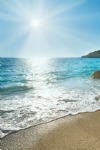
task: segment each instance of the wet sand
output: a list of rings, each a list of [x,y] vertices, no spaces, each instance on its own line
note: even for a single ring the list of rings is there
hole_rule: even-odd
[[[62,118],[56,120],[45,124],[34,126],[36,127],[31,127],[27,129],[19,131],[15,133],[10,134],[4,138],[3,138],[1,142],[2,150],[100,150],[100,111],[95,111],[97,112],[90,113],[86,113],[80,114],[73,116],[69,116]]]
[[[0,150],[1,150],[1,139],[0,141]]]

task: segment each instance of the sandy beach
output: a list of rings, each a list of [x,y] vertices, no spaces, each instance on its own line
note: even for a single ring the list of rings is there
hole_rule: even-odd
[[[31,127],[27,129],[19,131],[15,133],[10,134],[2,139],[1,143],[2,149],[3,150],[100,150],[100,111],[95,111],[97,112],[90,113],[86,113],[80,114],[73,116],[69,116],[62,118],[56,120],[45,124],[34,126],[36,127]]]

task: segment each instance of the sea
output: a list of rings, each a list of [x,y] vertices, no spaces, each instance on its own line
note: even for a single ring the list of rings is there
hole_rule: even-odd
[[[100,100],[97,101],[96,97],[100,95],[100,79],[91,79],[92,73],[100,69],[100,58],[35,58],[31,59],[19,58],[0,58],[0,138],[2,138],[8,134],[13,132],[33,126],[51,121],[64,116],[71,115],[75,115],[79,113],[89,112],[93,112],[100,109]]]

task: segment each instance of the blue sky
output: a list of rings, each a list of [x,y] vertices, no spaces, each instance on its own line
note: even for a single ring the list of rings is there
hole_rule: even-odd
[[[5,57],[79,57],[84,54],[88,53],[88,52],[100,49],[100,0],[0,0],[0,56]]]

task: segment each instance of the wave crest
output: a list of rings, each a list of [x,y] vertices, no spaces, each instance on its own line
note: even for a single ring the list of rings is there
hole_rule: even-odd
[[[29,86],[23,85],[24,86],[20,85],[16,85],[18,86],[11,86],[0,88],[0,95],[3,95],[12,94],[12,91],[14,93],[19,92],[23,92],[24,91],[33,89],[34,88]]]

